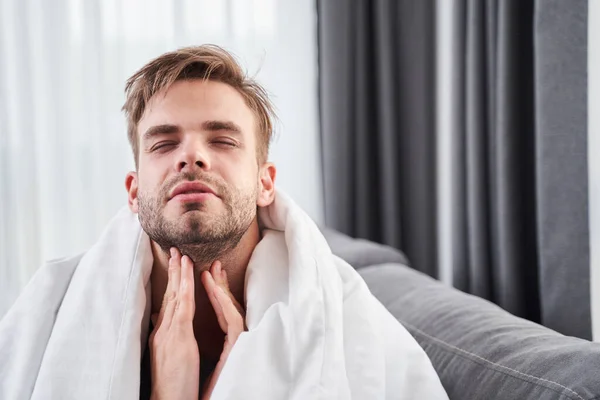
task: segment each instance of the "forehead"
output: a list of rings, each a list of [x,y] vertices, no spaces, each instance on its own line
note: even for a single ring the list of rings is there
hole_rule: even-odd
[[[153,126],[169,124],[181,126],[185,130],[200,126],[204,121],[231,121],[240,127],[244,136],[252,137],[255,130],[255,116],[246,103],[242,95],[234,88],[222,82],[210,81],[196,79],[194,80],[181,80],[174,83],[166,90],[156,93],[147,104],[143,115],[138,124],[138,137],[149,128]]]

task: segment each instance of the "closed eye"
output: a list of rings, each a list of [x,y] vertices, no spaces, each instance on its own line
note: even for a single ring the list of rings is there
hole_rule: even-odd
[[[173,147],[176,146],[177,143],[173,142],[159,142],[150,149],[151,153],[152,152],[159,150],[164,151],[168,150]]]
[[[221,146],[228,147],[236,147],[239,145],[235,142],[230,140],[225,140],[221,139],[219,140],[215,140],[211,143]]]

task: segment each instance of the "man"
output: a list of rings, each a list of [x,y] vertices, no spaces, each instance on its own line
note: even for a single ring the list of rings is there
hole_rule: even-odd
[[[131,210],[139,215],[140,223],[152,241],[154,264],[152,271],[152,311],[156,316],[162,310],[151,344],[150,352],[156,389],[160,392],[167,385],[167,392],[178,398],[197,398],[200,365],[214,365],[223,352],[224,332],[231,328],[225,350],[226,355],[243,327],[242,308],[246,266],[260,237],[255,208],[268,206],[274,199],[275,166],[267,161],[268,147],[272,132],[272,107],[264,91],[255,83],[245,79],[241,69],[230,55],[215,47],[183,50],[163,56],[141,69],[127,83],[127,99],[124,109],[128,117],[128,133],[136,161],[137,172],[128,173],[126,182]],[[174,273],[170,280],[188,282],[191,296],[181,299],[176,283],[164,297],[168,269]],[[188,313],[181,321],[182,329],[173,330],[173,324],[164,323],[163,314],[178,321],[174,312],[175,304],[187,305],[176,310]],[[214,289],[219,284],[232,299],[220,305]],[[225,360],[223,356],[207,387],[212,388]],[[175,374],[182,362],[195,368],[185,369],[186,374]],[[184,358],[176,359],[170,355],[180,350]],[[194,277],[189,266],[199,273]],[[233,322],[227,319],[229,308]],[[170,379],[174,374],[182,380]],[[169,382],[160,382],[163,375]],[[174,387],[182,391],[169,392]],[[202,79],[209,74],[211,79]]]
[[[125,111],[137,171],[127,174],[128,210],[122,210],[108,226],[101,239],[84,255],[43,266],[0,325],[0,398],[147,398],[160,399],[235,398],[390,398],[447,399],[442,386],[423,350],[370,293],[357,272],[332,254],[313,222],[287,196],[275,190],[276,167],[267,161],[272,126],[273,109],[264,90],[245,75],[232,56],[216,46],[198,46],[167,53],[150,62],[127,81]]]

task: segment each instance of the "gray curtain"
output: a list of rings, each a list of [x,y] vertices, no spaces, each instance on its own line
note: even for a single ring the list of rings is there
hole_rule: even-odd
[[[326,222],[332,227],[355,236],[367,238],[403,249],[419,269],[432,275],[436,274],[435,164],[435,122],[434,5],[433,0],[405,1],[369,1],[323,0],[318,3],[321,118]]]
[[[454,24],[458,27],[453,38],[455,85],[451,139],[453,149],[452,198],[445,198],[439,183],[440,132],[438,124],[436,68],[443,60],[436,59],[436,4],[435,0],[325,1],[318,1],[321,124],[326,222],[329,226],[356,237],[361,237],[398,247],[406,253],[413,267],[438,278],[442,262],[451,265],[452,283],[459,289],[491,300],[516,315],[541,323],[566,334],[591,339],[587,193],[587,0],[457,0]],[[450,233],[440,234],[439,213],[446,206],[452,219]],[[440,245],[452,243],[452,260],[440,260]]]

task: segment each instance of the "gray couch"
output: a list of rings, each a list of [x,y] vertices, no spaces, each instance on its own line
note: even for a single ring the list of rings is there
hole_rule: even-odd
[[[585,400],[600,399],[600,344],[562,335],[541,326],[513,316],[491,303],[451,288],[408,267],[406,257],[395,249],[363,240],[353,239],[332,230],[322,229],[333,252],[355,267],[366,281],[372,292],[411,333],[428,354],[450,398],[464,400],[478,399],[521,400]]]

